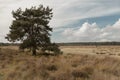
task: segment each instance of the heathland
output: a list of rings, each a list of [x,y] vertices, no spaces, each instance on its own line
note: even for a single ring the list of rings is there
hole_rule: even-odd
[[[63,52],[63,54],[61,55],[41,55],[39,51],[38,50],[37,56],[32,56],[30,52],[26,50],[25,52],[19,51],[17,46],[1,46],[0,49],[0,80],[120,80],[120,46],[60,46],[60,48]]]

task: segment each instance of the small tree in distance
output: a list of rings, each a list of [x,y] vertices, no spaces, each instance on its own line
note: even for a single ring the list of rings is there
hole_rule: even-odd
[[[14,20],[13,21],[11,26],[10,27],[10,31],[8,35],[7,33],[6,39],[11,42],[19,41],[21,42],[20,47],[20,49],[24,49],[27,48],[31,50],[32,50],[32,54],[35,55],[36,55],[36,50],[39,49],[46,51],[44,50],[51,50],[47,47],[53,45],[50,40],[50,32],[52,32],[52,28],[50,28],[49,23],[53,15],[52,11],[53,10],[48,7],[43,7],[43,5],[38,6],[40,7],[32,7],[29,9],[26,8],[25,11],[21,11],[23,10],[20,8],[15,11],[12,12]],[[59,47],[55,48],[58,49],[58,48]],[[55,51],[54,49],[53,51]]]

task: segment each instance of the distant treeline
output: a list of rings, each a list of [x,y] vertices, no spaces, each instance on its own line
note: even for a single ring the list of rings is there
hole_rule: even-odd
[[[10,46],[11,45],[12,46],[16,46],[20,44],[16,43],[0,43],[0,46]]]
[[[105,45],[120,45],[120,42],[72,42],[70,43],[58,43],[58,45],[63,46],[89,46],[93,45],[95,46],[99,46],[102,45],[100,46]]]
[[[120,45],[120,42],[72,42],[68,43],[56,43],[60,46],[93,46],[91,45],[98,46],[102,45],[100,46],[105,45]],[[18,43],[0,43],[0,46],[10,46],[10,45],[14,46],[18,46],[20,44]]]

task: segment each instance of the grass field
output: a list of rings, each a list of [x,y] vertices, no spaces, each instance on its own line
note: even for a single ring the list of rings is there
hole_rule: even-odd
[[[91,54],[89,55],[102,54],[110,55],[119,56],[120,54],[120,46],[96,46],[98,47],[94,46],[61,46],[61,50],[65,53],[76,54]]]
[[[0,80],[120,80],[120,46],[78,46],[62,46],[60,47],[63,52],[63,55],[55,56],[47,56],[43,55],[33,56],[29,53],[31,52],[20,52],[16,46],[10,46],[4,47],[4,46],[0,48]]]

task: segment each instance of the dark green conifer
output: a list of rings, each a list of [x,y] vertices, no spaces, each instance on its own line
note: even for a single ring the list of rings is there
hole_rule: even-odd
[[[8,33],[6,39],[9,39],[7,40],[11,42],[20,41],[21,43],[20,48],[23,49],[28,48],[32,50],[32,54],[35,55],[36,55],[36,51],[37,49],[41,49],[45,48],[44,49],[48,47],[48,45],[52,45],[50,39],[50,33],[52,30],[52,28],[50,28],[49,23],[53,15],[52,11],[53,10],[48,7],[43,7],[43,5],[38,6],[40,7],[31,7],[30,9],[26,8],[23,12],[21,8],[17,9],[17,10],[12,12],[14,20],[13,21],[11,27],[10,25],[10,30],[9,35]]]

